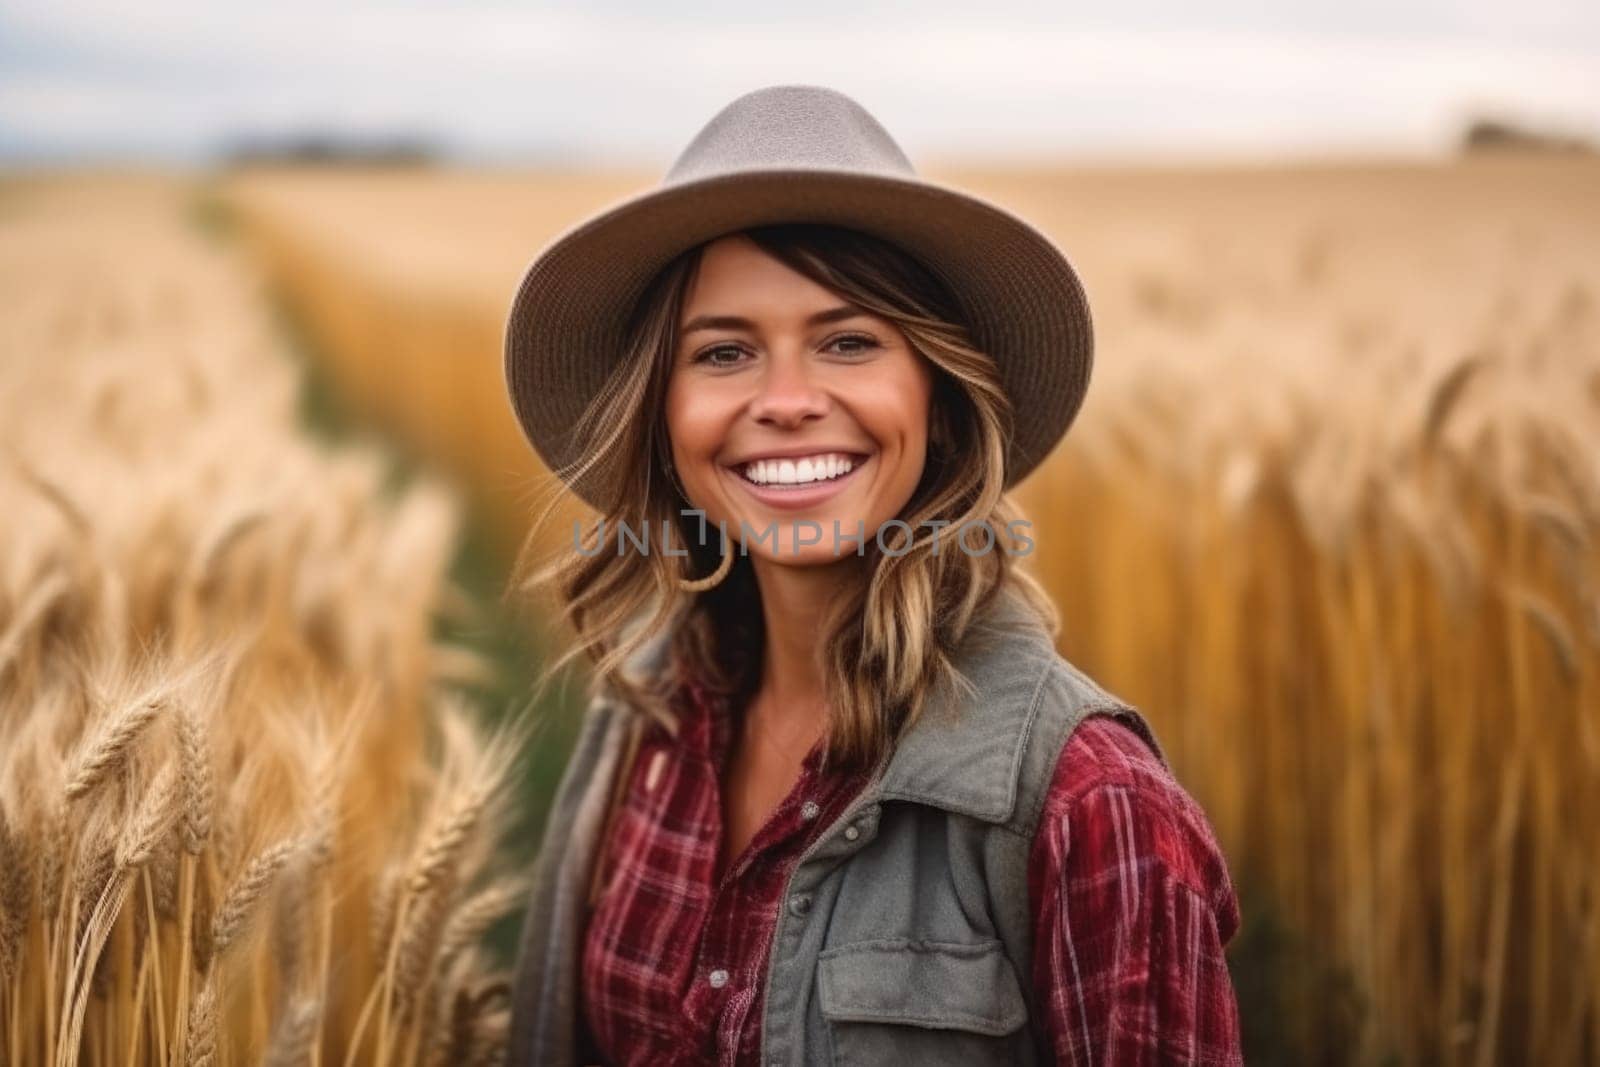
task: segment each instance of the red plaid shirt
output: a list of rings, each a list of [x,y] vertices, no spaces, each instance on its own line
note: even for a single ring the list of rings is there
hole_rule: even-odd
[[[1034,912],[1035,954],[1031,979],[1054,1062],[1065,1064],[1241,1063],[1236,1002],[1222,948],[1239,926],[1238,906],[1223,858],[1204,814],[1131,727],[1097,714],[1075,729],[1059,761],[1030,856],[1029,883]],[[585,1054],[609,1064],[759,1064],[765,964],[786,874],[818,833],[839,816],[865,783],[866,773],[819,772],[822,741],[807,756],[796,784],[717,883],[713,881],[722,835],[721,771],[730,753],[733,727],[727,704],[690,684],[678,739],[655,726],[644,739],[604,854],[606,890],[588,921],[581,978]]]

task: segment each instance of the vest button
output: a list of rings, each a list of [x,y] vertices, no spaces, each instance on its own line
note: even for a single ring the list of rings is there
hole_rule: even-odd
[[[854,841],[858,839],[860,835],[858,828],[853,824],[844,829],[844,837],[849,841]]]
[[[729,979],[729,973],[725,970],[720,968],[711,971],[708,977],[709,984],[714,988],[721,988],[726,985]]]
[[[791,913],[797,916],[802,916],[809,912],[811,904],[811,898],[803,894],[794,895],[790,900],[789,905]]]

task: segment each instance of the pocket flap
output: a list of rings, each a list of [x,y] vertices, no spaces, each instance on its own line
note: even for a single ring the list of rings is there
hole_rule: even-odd
[[[993,1035],[1012,1033],[1026,1021],[1027,1011],[1014,966],[998,940],[967,944],[900,939],[881,939],[841,945],[823,951],[818,959],[819,1005],[822,1015],[840,1021],[891,1022],[934,1028],[953,1028]]]

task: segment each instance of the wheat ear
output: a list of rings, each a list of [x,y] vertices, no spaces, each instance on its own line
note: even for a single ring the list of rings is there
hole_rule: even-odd
[[[120,766],[143,732],[165,707],[165,701],[159,697],[146,697],[125,706],[110,719],[109,724],[80,755],[69,778],[65,793],[68,800],[76,800],[92,791],[114,770]]]
[[[252,859],[240,876],[230,888],[216,914],[211,927],[210,959],[220,958],[245,931],[256,913],[258,904],[279,873],[300,847],[299,838],[292,838],[271,846]]]

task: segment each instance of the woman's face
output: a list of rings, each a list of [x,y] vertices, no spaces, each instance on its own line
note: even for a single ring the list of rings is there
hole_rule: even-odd
[[[707,513],[706,544],[718,545],[716,525],[724,522],[735,552],[742,534],[748,553],[785,565],[814,565],[851,557],[876,536],[880,524],[899,515],[923,474],[933,377],[930,366],[892,323],[851,305],[832,292],[766,254],[751,239],[735,233],[707,245],[696,280],[686,296],[667,394],[665,412],[675,468],[692,505]],[[886,545],[905,531],[884,530]]]

